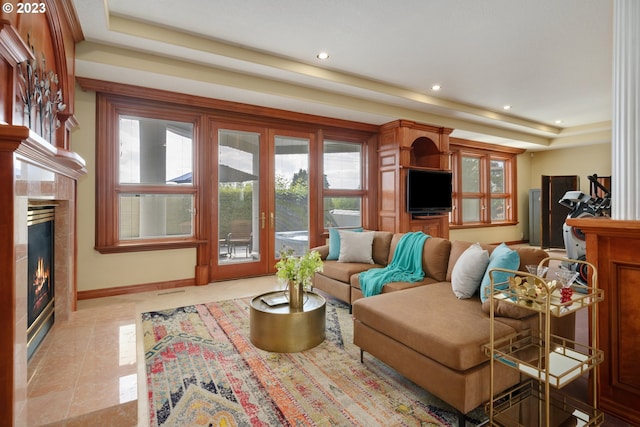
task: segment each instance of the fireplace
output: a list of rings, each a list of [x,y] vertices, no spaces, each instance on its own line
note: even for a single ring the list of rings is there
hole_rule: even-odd
[[[28,215],[28,237],[27,260],[28,265],[27,288],[27,358],[31,358],[45,336],[52,326],[54,321],[55,285],[54,270],[55,206],[29,206]]]

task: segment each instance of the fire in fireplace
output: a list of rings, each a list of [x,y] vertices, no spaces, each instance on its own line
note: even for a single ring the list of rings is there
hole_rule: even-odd
[[[29,206],[28,217],[28,249],[27,253],[28,265],[27,302],[27,353],[28,359],[32,356],[40,343],[53,324],[54,318],[54,228],[55,206]]]

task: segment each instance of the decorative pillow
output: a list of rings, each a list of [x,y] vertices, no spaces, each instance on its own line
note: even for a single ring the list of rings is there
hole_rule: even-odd
[[[518,252],[509,248],[504,242],[494,249],[491,254],[488,266],[480,287],[480,298],[483,303],[488,299],[488,295],[490,291],[491,279],[489,272],[494,268],[500,268],[512,270],[518,270],[520,263],[520,258]],[[507,281],[513,274],[502,272],[495,272],[493,275],[495,285],[496,284],[504,283],[501,285],[496,287],[496,289],[503,289],[508,287]]]
[[[372,257],[373,240],[375,235],[375,231],[359,232],[353,232],[341,230],[339,231],[340,237],[340,251],[338,259],[338,262],[356,262],[374,264]]]
[[[346,230],[341,230],[334,228],[329,228],[329,253],[326,260],[338,260],[340,252],[340,243],[341,241],[339,231],[362,232],[364,228],[358,228]]]
[[[463,252],[456,262],[453,268],[451,281],[452,285],[452,289],[457,298],[464,299],[472,297],[479,288],[489,262],[489,256],[488,251],[483,249],[478,243],[472,245]]]

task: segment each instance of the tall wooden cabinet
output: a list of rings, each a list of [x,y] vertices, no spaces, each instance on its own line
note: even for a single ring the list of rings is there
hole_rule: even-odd
[[[379,193],[378,230],[394,232],[422,231],[431,236],[449,238],[449,215],[415,216],[407,212],[406,206],[407,174],[407,168],[420,168],[436,170],[450,170],[449,136],[453,129],[431,126],[404,120],[398,120],[381,126],[378,153],[378,183]]]

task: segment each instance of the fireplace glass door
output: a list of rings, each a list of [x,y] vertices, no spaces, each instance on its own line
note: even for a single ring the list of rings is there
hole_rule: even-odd
[[[48,206],[35,206],[29,208],[28,217],[28,255],[27,312],[27,353],[29,357],[34,353],[38,345],[53,324],[54,306],[54,207]]]

